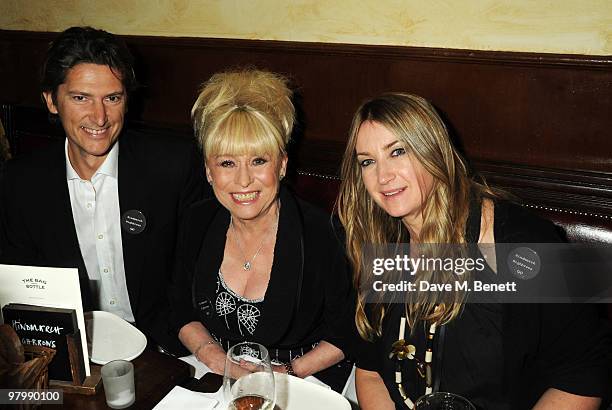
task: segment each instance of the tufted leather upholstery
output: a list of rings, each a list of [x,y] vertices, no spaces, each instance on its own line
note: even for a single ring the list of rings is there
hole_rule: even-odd
[[[525,204],[526,207],[543,217],[550,220],[562,229],[568,241],[586,243],[612,244],[612,217],[607,215],[585,212],[569,209],[547,207],[535,204]]]
[[[559,228],[561,234],[565,236],[568,241],[573,242],[604,244],[612,245],[612,216],[569,209],[555,208],[531,203],[523,205],[540,216],[550,220]],[[291,180],[291,185],[299,196],[331,212],[334,206],[340,183],[339,177],[302,172],[298,172]],[[607,309],[608,317],[612,319],[612,303],[602,308]]]
[[[339,177],[304,172],[298,171],[297,175],[291,178],[290,182],[296,194],[300,197],[332,213],[338,193],[341,181]]]
[[[530,203],[523,205],[542,217],[550,220],[560,228],[560,232],[571,242],[595,243],[612,245],[612,216],[576,210],[551,207]],[[303,172],[298,172],[291,183],[298,195],[331,212],[334,206],[340,183],[339,177]]]

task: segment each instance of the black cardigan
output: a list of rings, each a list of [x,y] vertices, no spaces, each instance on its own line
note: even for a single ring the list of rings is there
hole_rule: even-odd
[[[599,322],[597,313],[592,305],[548,304],[466,304],[460,316],[446,326],[439,390],[457,393],[471,399],[478,408],[491,409],[526,409],[532,407],[548,386],[583,396],[601,396],[605,394],[609,383],[605,357],[610,348],[609,338]],[[536,216],[516,205],[501,201],[495,204],[494,230],[496,243],[557,243],[560,239],[554,224]],[[403,305],[390,306],[383,322],[383,336],[372,343],[363,342],[357,364],[359,368],[379,372],[398,408],[405,409],[395,383],[395,362],[388,358],[392,343],[397,339],[399,318],[403,311]],[[424,386],[416,386],[421,379],[417,376],[410,379],[410,367],[404,367],[403,385],[413,401],[423,393]],[[504,267],[498,258],[498,269]],[[469,218],[478,222],[480,218]],[[423,347],[417,346],[417,353]]]
[[[264,301],[264,312],[254,334],[246,339],[261,343],[269,348],[289,349],[307,345],[324,340],[345,351],[348,339],[345,335],[353,321],[354,301],[349,270],[344,251],[342,234],[328,214],[312,205],[297,198],[285,188],[281,188],[280,195],[281,207],[271,275]],[[218,336],[223,337],[224,326],[210,311],[214,306],[214,300],[205,300],[213,294],[218,270],[222,262],[227,230],[230,220],[229,212],[214,199],[194,203],[188,210],[179,243],[179,261],[174,277],[172,292],[174,326],[177,331],[188,322],[200,320],[208,330]]]

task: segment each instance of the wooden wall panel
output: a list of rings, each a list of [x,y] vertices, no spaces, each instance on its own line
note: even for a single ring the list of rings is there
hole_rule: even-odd
[[[291,77],[297,92],[296,100],[300,114],[294,162],[301,170],[323,174],[333,174],[337,171],[352,113],[363,99],[385,91],[404,91],[419,94],[431,100],[445,117],[459,145],[474,165],[496,183],[534,199],[556,206],[568,203],[596,212],[612,212],[612,62],[612,57],[495,52],[399,47],[236,40],[126,36],[125,39],[138,59],[137,74],[145,87],[130,107],[130,117],[147,125],[158,124],[188,130],[190,108],[195,98],[198,86],[214,72],[231,67],[251,65],[280,72]],[[0,31],[0,101],[29,105],[38,104],[37,73],[39,62],[46,45],[56,34],[12,31]]]

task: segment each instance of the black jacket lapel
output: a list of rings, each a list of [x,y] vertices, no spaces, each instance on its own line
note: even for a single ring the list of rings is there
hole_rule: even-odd
[[[146,223],[145,229],[139,233],[128,233],[125,229],[121,229],[124,265],[127,287],[134,316],[138,317],[137,307],[141,305],[139,299],[141,295],[142,277],[142,265],[147,254],[147,250],[151,237],[152,227],[156,222],[148,209],[148,204],[154,203],[154,198],[149,198],[149,191],[142,186],[152,182],[146,180],[139,171],[140,163],[137,150],[130,141],[126,134],[119,141],[118,176],[118,189],[121,220],[128,211],[139,211],[145,216]]]

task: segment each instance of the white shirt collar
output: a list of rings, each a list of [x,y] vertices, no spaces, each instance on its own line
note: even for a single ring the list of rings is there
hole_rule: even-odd
[[[119,141],[116,141],[102,164],[92,177],[92,180],[95,175],[100,174],[110,176],[116,179],[118,176],[118,149]],[[68,154],[68,140],[66,137],[65,148],[65,152],[66,170],[67,180],[81,179],[77,172],[74,169],[70,161]]]

